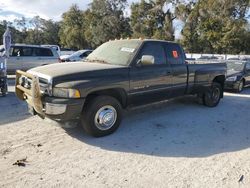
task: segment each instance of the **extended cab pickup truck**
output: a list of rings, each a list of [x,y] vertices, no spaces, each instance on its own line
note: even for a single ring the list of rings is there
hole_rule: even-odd
[[[33,114],[37,114],[43,118],[46,117],[54,120],[63,122],[81,120],[81,123],[86,132],[93,136],[98,137],[107,135],[113,133],[119,126],[122,116],[122,109],[132,105],[139,105],[185,95],[197,95],[204,105],[211,107],[215,107],[223,96],[223,92],[226,70],[226,64],[222,63],[202,64],[188,64],[185,60],[185,55],[182,48],[178,44],[165,41],[132,39],[134,40],[116,40],[105,43],[99,47],[89,55],[85,62],[54,64],[35,68],[26,72],[16,71],[16,95],[22,100],[26,100]]]

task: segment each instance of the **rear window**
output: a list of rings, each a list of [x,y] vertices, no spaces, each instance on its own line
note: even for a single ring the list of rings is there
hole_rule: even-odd
[[[183,64],[183,54],[182,50],[179,45],[170,43],[166,43],[165,46],[166,53],[167,57],[167,61],[171,64]]]
[[[46,48],[34,48],[34,56],[53,56],[53,54],[51,50]]]

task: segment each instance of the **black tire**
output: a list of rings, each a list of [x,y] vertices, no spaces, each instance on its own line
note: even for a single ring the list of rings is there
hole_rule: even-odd
[[[121,105],[118,100],[112,97],[108,96],[98,96],[96,97],[91,99],[86,105],[83,110],[81,118],[81,123],[85,131],[92,136],[96,137],[100,137],[105,136],[111,134],[117,130],[121,122],[122,116],[122,109]],[[113,117],[110,121],[106,122],[106,124],[110,123],[110,125],[109,126],[104,123],[102,124],[100,118],[102,114],[103,116],[102,120],[106,121],[105,120],[105,117]]]
[[[244,87],[244,82],[245,81],[241,80],[238,85],[238,88],[236,90],[237,93],[241,93],[243,91]]]
[[[204,104],[203,99],[204,94],[200,93],[199,93],[196,95],[197,99],[197,103],[203,105]]]
[[[213,82],[211,87],[204,93],[203,98],[203,104],[206,106],[210,107],[214,107],[218,105],[220,101],[222,92],[223,92],[222,89],[221,84],[217,83],[218,82]]]

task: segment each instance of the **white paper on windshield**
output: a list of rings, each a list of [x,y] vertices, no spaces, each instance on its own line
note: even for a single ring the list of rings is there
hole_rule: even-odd
[[[121,51],[126,52],[132,53],[136,50],[132,48],[123,47],[122,46]]]

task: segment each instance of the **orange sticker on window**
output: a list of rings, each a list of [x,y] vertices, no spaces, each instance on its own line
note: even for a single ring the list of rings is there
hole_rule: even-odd
[[[178,52],[176,51],[172,51],[173,56],[174,58],[178,58]]]

